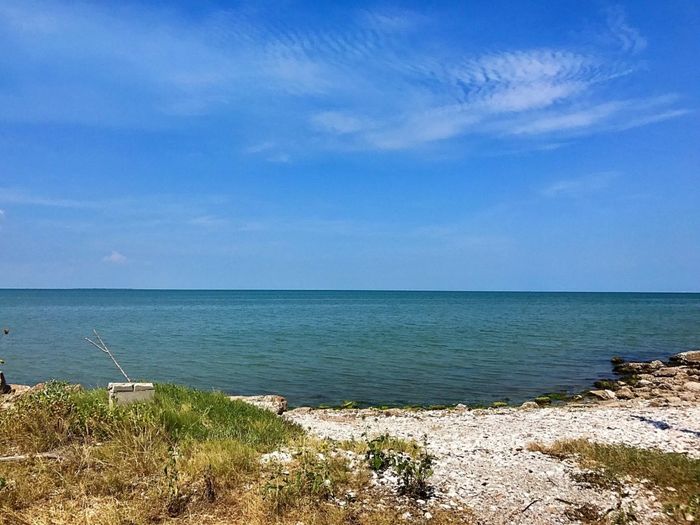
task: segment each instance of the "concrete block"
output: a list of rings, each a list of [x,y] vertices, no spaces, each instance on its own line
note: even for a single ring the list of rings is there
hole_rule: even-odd
[[[111,392],[134,392],[134,383],[108,383],[108,390]]]
[[[108,388],[110,406],[115,405],[124,405],[136,402],[147,402],[152,400],[155,392],[153,383],[109,383]]]

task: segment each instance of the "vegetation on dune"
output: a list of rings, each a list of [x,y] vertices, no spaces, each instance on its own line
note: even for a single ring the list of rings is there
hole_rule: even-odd
[[[369,467],[351,468],[346,450],[356,447],[312,439],[298,427],[272,414],[240,401],[231,401],[221,393],[197,391],[173,385],[157,385],[154,402],[110,407],[105,390],[82,391],[64,383],[52,383],[23,396],[9,409],[0,412],[0,456],[51,453],[52,457],[31,456],[24,461],[0,462],[0,523],[142,524],[173,521],[190,523],[317,524],[351,523],[373,525],[394,523],[406,509],[391,502],[382,503],[369,487]],[[468,517],[436,511],[430,523],[468,523]],[[405,469],[413,469],[413,463],[407,459]]]
[[[700,520],[700,459],[694,459],[685,454],[664,452],[659,450],[644,449],[623,445],[615,445],[595,443],[584,439],[558,441],[551,445],[531,444],[529,448],[561,459],[572,457],[583,467],[593,471],[577,475],[583,481],[607,487],[620,486],[619,480],[628,477],[644,483],[656,490],[658,499],[662,502],[669,517],[680,522],[687,522],[689,517]]]

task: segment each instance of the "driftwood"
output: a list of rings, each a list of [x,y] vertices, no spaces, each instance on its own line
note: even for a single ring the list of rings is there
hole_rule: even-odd
[[[127,375],[115,358],[100,336],[97,331],[93,329],[93,332],[98,342],[96,342],[87,337],[84,339],[100,350],[108,355],[128,382],[131,382],[130,378]]]
[[[40,458],[43,459],[50,459],[59,461],[63,461],[65,458],[59,454],[53,453],[37,453],[35,454],[30,454],[7,456],[0,456],[0,462],[6,462],[23,461]]]

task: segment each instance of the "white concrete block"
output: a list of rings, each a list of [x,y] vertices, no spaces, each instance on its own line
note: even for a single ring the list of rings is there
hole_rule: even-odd
[[[110,383],[108,386],[110,407],[115,404],[120,405],[124,405],[136,402],[147,402],[153,399],[155,391],[153,383]]]

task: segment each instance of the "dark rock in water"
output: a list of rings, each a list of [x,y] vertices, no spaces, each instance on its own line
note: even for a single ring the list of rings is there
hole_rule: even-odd
[[[618,364],[613,367],[613,371],[617,374],[621,375],[642,374],[647,374],[664,367],[664,363],[658,360],[648,362],[626,362]]]
[[[619,356],[616,356],[611,358],[611,362],[613,365],[617,365],[621,364],[625,362],[623,358]]]
[[[11,391],[11,387],[6,381],[4,374],[0,371],[0,394],[9,394]]]
[[[594,382],[594,386],[598,389],[616,390],[618,387],[618,382],[617,382],[613,380],[598,380]]]
[[[674,355],[670,357],[669,361],[675,364],[690,366],[700,368],[700,350],[690,350],[692,351],[682,352]]]
[[[9,335],[10,331],[9,328],[3,328],[3,332],[5,335]]]

